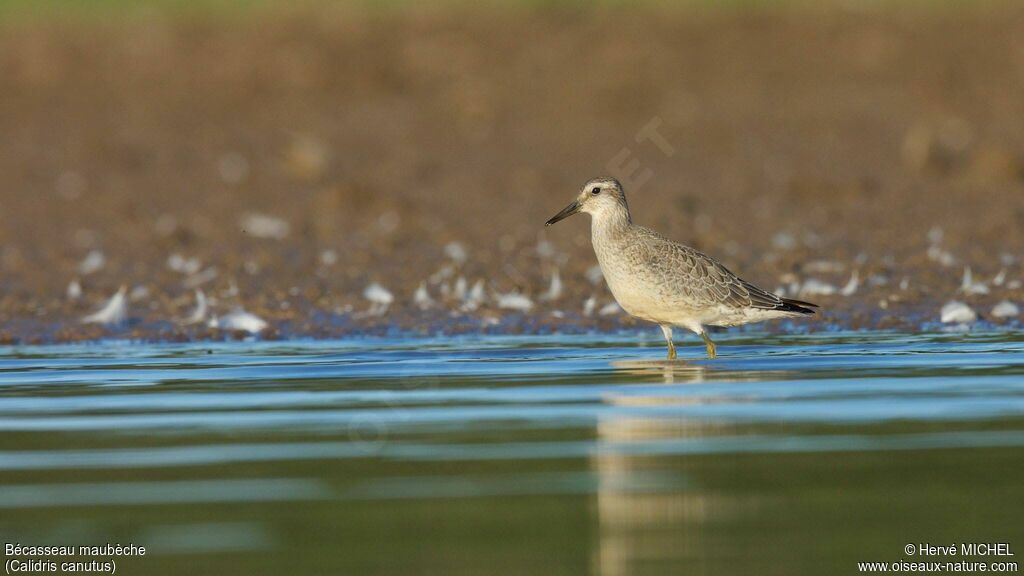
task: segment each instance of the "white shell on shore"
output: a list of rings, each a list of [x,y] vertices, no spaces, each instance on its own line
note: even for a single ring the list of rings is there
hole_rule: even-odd
[[[83,323],[95,323],[100,324],[115,325],[124,323],[127,318],[127,288],[123,285],[101,309],[81,319]]]
[[[483,304],[486,298],[483,279],[478,279],[469,291],[463,304],[463,311],[473,311]]]
[[[364,298],[376,304],[383,304],[388,305],[392,303],[394,299],[393,294],[388,290],[378,283],[374,282],[367,286],[363,293]]]
[[[91,250],[86,256],[78,265],[78,270],[81,275],[88,275],[97,272],[105,266],[106,261],[104,253],[98,250]]]
[[[953,266],[956,262],[956,258],[950,253],[944,250],[939,245],[931,245],[926,252],[929,259],[936,262],[945,267]]]
[[[208,306],[207,299],[202,290],[196,289],[195,292],[196,302],[196,306],[192,313],[181,322],[184,324],[195,324],[203,322],[205,320],[208,313]]]
[[[286,238],[290,232],[290,224],[285,220],[281,218],[265,214],[249,212],[243,215],[239,220],[239,224],[245,233],[253,237],[280,240]]]
[[[453,295],[454,298],[461,301],[466,298],[468,288],[468,284],[464,276],[459,276],[456,281],[454,286]]]
[[[598,312],[599,315],[604,316],[616,314],[623,312],[623,310],[618,303],[613,301],[607,304],[601,308]]]
[[[321,264],[325,266],[333,266],[338,262],[339,258],[337,251],[333,249],[328,249],[321,251],[319,258]]]
[[[856,293],[860,283],[859,278],[859,271],[855,269],[851,274],[850,278],[846,284],[839,291],[842,296],[850,296]]]
[[[943,306],[941,310],[941,321],[945,323],[966,324],[971,323],[977,320],[977,313],[965,303],[958,301],[950,301]]]
[[[585,275],[590,283],[594,285],[599,285],[604,278],[603,273],[599,265],[595,265],[588,269],[585,273]]]
[[[798,294],[805,296],[832,295],[836,293],[837,289],[835,286],[814,278],[810,278],[804,282],[802,286],[799,289]]]
[[[992,284],[996,286],[1002,286],[1005,282],[1007,274],[1006,268],[1002,268],[992,280]]]
[[[556,267],[553,271],[549,287],[539,298],[542,301],[553,301],[558,299],[561,297],[563,288],[558,269]]]
[[[201,270],[201,263],[199,259],[194,257],[187,258],[179,253],[174,253],[168,257],[166,264],[169,269],[190,276],[196,274]]]
[[[529,311],[533,306],[532,300],[528,297],[517,292],[502,294],[497,294],[496,299],[498,307],[502,309],[507,309],[521,311]]]
[[[371,302],[371,307],[369,311],[370,315],[381,315],[385,313],[390,305],[394,300],[393,294],[388,290],[378,283],[374,282],[367,286],[363,293],[364,298]]]
[[[1020,310],[1017,305],[1007,300],[1003,300],[994,306],[991,312],[992,317],[997,318],[1010,318],[1020,316]]]
[[[593,295],[584,301],[583,306],[583,315],[589,317],[594,313],[597,303],[596,296]]]
[[[984,283],[974,281],[972,272],[970,267],[966,266],[964,269],[961,286],[961,291],[967,295],[983,295],[989,293],[989,288]]]
[[[457,242],[449,242],[444,248],[445,255],[454,262],[458,264],[462,264],[467,260],[468,256],[467,252],[463,245]]]
[[[132,302],[137,302],[146,298],[149,296],[149,290],[147,286],[141,285],[137,285],[130,291],[129,296],[129,300]]]
[[[81,285],[77,278],[71,281],[68,286],[66,290],[66,296],[68,300],[72,301],[76,301],[80,299],[83,293]]]
[[[426,310],[434,306],[434,301],[431,296],[430,296],[425,282],[421,282],[413,295],[413,303],[421,310]]]
[[[196,288],[201,285],[211,281],[217,277],[219,273],[216,267],[211,266],[211,267],[204,270],[194,275],[189,276],[183,281],[183,285],[187,288]]]
[[[237,309],[215,321],[216,327],[222,330],[233,331],[242,331],[252,334],[256,334],[267,328],[268,324],[266,321],[256,315],[241,309]]]

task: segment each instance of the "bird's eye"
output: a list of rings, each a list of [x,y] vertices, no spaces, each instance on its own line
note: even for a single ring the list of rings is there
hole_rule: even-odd
[[[599,194],[601,190],[600,187],[595,187],[591,189],[591,194],[593,195],[597,195]]]

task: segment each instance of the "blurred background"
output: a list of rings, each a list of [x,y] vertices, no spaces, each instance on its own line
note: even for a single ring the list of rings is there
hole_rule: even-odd
[[[26,545],[141,544],[151,553],[117,564],[125,574],[461,574],[846,574],[860,561],[906,561],[905,543],[1008,542],[1019,555],[1024,396],[1019,302],[1024,301],[1024,3],[1017,1],[490,1],[0,0],[0,541]],[[718,334],[724,357],[706,364],[691,335],[679,336],[681,363],[664,363],[660,331],[624,317],[596,272],[586,216],[543,228],[591,177],[606,174],[624,181],[635,221],[708,252],[764,288],[822,304],[821,316]],[[260,342],[221,342],[257,333]]]
[[[455,288],[456,274],[435,275],[451,259],[469,286],[482,279],[492,308],[491,294],[523,293],[534,300],[530,322],[509,321],[506,329],[536,329],[554,309],[562,323],[599,324],[581,312],[587,297],[610,303],[602,284],[584,275],[594,263],[584,216],[546,231],[541,225],[591,177],[610,173],[625,180],[635,220],[711,253],[754,282],[828,304],[820,325],[884,327],[938,319],[938,306],[960,287],[965,264],[977,278],[1017,277],[1024,216],[1024,9],[1016,2],[594,2],[327,2],[116,0],[93,2],[7,0],[0,9],[0,120],[0,312],[6,341],[94,338],[111,330],[76,323],[123,285],[130,291],[132,336],[192,338],[205,329],[173,323],[195,306],[194,289],[204,289],[215,309],[248,308],[270,321],[271,333],[331,334],[379,324],[421,326],[413,296],[421,281],[434,301]],[[363,292],[375,282],[393,297],[390,318],[351,318],[369,303]],[[550,306],[539,301],[557,268],[564,289]],[[857,289],[844,299],[833,293],[853,281]]]

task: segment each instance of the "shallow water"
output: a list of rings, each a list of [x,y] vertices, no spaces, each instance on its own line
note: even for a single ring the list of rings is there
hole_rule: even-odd
[[[703,347],[689,340],[680,349],[686,362],[667,363],[660,340],[653,334],[145,345],[129,344],[0,348],[0,541],[27,545],[133,543],[147,547],[147,556],[116,560],[124,574],[236,573],[249,574],[593,573],[598,574],[805,574],[856,573],[856,562],[914,560],[902,551],[907,543],[1009,542],[1024,551],[1024,339],[1009,333],[902,335],[868,333],[796,336],[721,335],[718,361],[702,360]]]

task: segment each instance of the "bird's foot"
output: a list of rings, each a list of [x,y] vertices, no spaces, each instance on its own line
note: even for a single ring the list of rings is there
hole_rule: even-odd
[[[670,360],[675,360],[677,356],[675,347],[672,338],[672,329],[670,325],[662,324],[660,326],[663,332],[666,342],[668,350],[667,358]]]
[[[706,350],[708,359],[715,359],[717,355],[717,348],[715,344],[709,338],[706,333],[702,333],[701,336],[704,341],[706,346]]]

